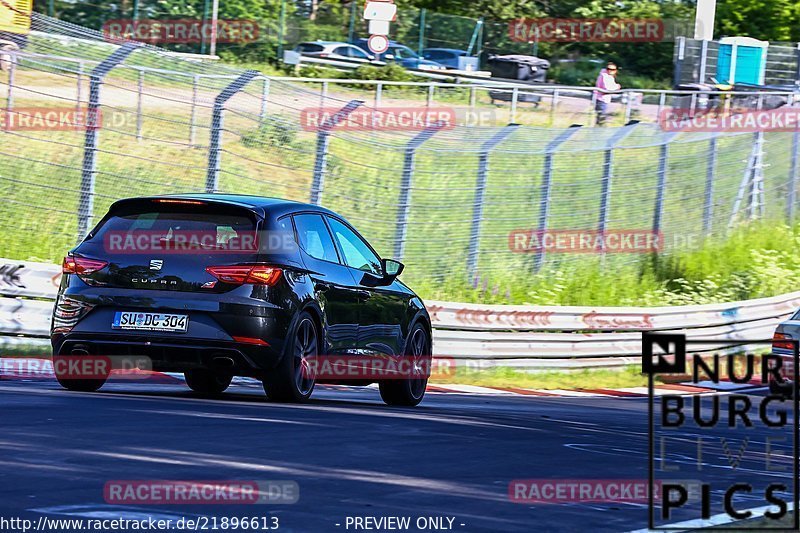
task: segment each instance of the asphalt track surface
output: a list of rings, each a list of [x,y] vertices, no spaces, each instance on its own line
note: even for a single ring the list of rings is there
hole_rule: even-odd
[[[300,406],[268,403],[259,387],[235,385],[219,399],[201,399],[181,384],[109,383],[98,393],[67,392],[51,381],[0,381],[0,517],[40,518],[144,517],[177,519],[183,517],[278,517],[281,531],[365,531],[347,525],[347,517],[396,517],[454,517],[452,531],[626,531],[647,526],[646,503],[519,504],[509,501],[508,482],[517,479],[648,479],[647,400],[640,398],[567,398],[480,396],[460,394],[429,394],[419,408],[386,408],[375,390],[316,390],[311,402]],[[102,488],[110,480],[293,480],[299,484],[300,501],[292,505],[113,505],[105,502]],[[713,467],[702,474],[705,481],[726,473]],[[754,442],[764,436],[751,432]],[[761,498],[751,506],[765,505]]]

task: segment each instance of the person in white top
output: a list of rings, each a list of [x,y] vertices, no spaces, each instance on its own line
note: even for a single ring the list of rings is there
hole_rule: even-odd
[[[621,86],[616,80],[618,69],[617,65],[610,61],[605,68],[601,70],[596,82],[596,89],[601,89],[594,92],[596,103],[595,108],[597,115],[597,126],[603,126],[608,114],[608,108],[613,96],[603,91],[616,91],[620,90]]]

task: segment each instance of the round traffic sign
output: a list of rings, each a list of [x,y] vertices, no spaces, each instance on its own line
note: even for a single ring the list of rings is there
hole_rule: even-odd
[[[371,35],[367,43],[369,50],[375,54],[381,54],[387,51],[389,46],[389,42],[388,38],[384,35]]]

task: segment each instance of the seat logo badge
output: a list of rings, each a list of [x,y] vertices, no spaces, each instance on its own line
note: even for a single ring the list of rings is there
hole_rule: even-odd
[[[163,266],[163,260],[155,259],[154,259],[150,261],[150,270],[159,271],[160,271]]]

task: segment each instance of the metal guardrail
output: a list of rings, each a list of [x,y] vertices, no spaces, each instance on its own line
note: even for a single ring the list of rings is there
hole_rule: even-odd
[[[465,364],[480,367],[503,366],[532,369],[585,368],[611,368],[639,364],[641,359],[641,331],[684,333],[690,339],[729,341],[769,338],[778,323],[790,317],[800,306],[800,291],[775,297],[733,303],[674,307],[642,308],[554,307],[542,306],[502,306],[428,301],[427,307],[434,324],[434,355],[453,358]],[[44,345],[49,332],[51,311],[62,269],[57,265],[0,259],[0,349],[26,342]],[[707,350],[718,350],[729,345],[708,345]]]

